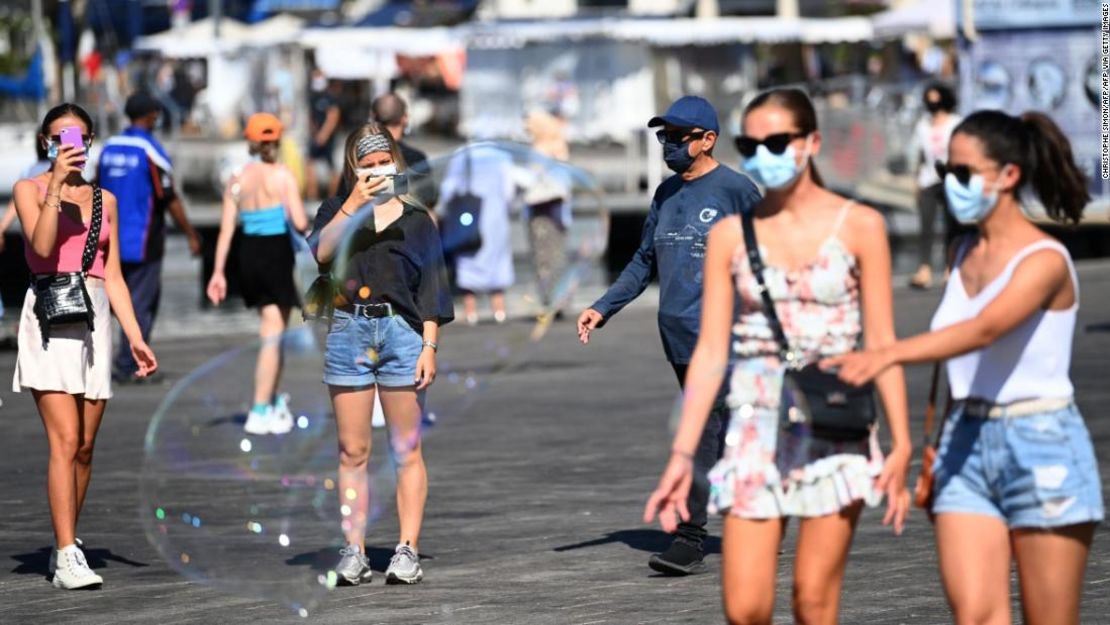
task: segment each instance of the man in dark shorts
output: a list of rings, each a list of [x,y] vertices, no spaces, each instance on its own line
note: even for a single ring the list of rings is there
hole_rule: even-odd
[[[330,81],[318,68],[313,70],[310,85],[311,90],[309,111],[310,115],[309,160],[306,169],[306,194],[309,200],[318,199],[319,187],[317,167],[322,164],[328,170],[327,197],[333,196],[337,191],[339,180],[338,170],[333,160],[334,140],[340,122],[341,114],[338,100],[340,85],[337,81]]]
[[[590,332],[602,325],[645,290],[653,276],[658,276],[660,288],[658,322],[665,353],[683,387],[700,326],[703,268],[708,234],[712,226],[724,217],[751,210],[761,199],[755,185],[745,176],[717,162],[712,155],[719,132],[718,117],[712,105],[701,97],[685,96],[674,102],[665,114],[649,120],[648,127],[664,126],[656,135],[663,145],[665,163],[676,173],[657,188],[642,233],[640,246],[617,280],[599,300],[581,314],[578,320],[579,339],[587,344]],[[730,412],[723,398],[727,384],[722,384],[694,458],[694,479],[688,502],[690,521],[680,523],[675,540],[665,552],[651,556],[649,567],[667,575],[687,575],[705,570],[703,542],[707,535],[708,473],[721,455]]]
[[[428,208],[434,208],[438,197],[438,189],[431,178],[426,153],[412,146],[404,140],[409,121],[406,102],[397,94],[390,92],[375,99],[371,105],[371,118],[386,128],[397,143],[408,168],[410,191]]]
[[[97,175],[100,186],[116,195],[118,203],[119,251],[122,271],[131,295],[135,312],[144,340],[149,342],[160,300],[162,264],[165,244],[165,212],[169,212],[176,225],[186,235],[191,254],[197,257],[201,251],[201,240],[187,218],[182,202],[174,187],[172,163],[168,153],[153,135],[162,111],[161,103],[150,94],[139,92],[129,97],[124,107],[132,125],[107,141],[99,158]],[[121,331],[118,352],[113,365],[113,378],[120,383],[150,381],[151,377],[141,378],[135,376],[138,368],[132,356],[128,340]]]

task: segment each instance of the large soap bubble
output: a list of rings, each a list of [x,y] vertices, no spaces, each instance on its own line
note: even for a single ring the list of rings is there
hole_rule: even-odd
[[[440,375],[428,395],[427,423],[464,414],[477,396],[503,372],[513,370],[537,357],[547,340],[574,340],[573,320],[580,309],[590,304],[606,281],[601,264],[608,242],[609,215],[599,185],[588,172],[570,163],[552,159],[525,145],[503,142],[478,142],[413,165],[394,186],[403,202],[435,215],[454,300],[455,321],[444,334],[438,360]],[[321,306],[383,301],[359,280],[355,258],[375,240],[390,236],[389,226],[382,227],[373,202],[362,207],[347,222],[331,269],[332,295],[321,300]],[[504,316],[500,315],[499,302],[504,301]],[[469,309],[468,299],[478,304]]]
[[[153,417],[146,436],[141,479],[141,520],[149,541],[169,565],[189,579],[232,594],[278,601],[305,616],[338,581],[334,569],[345,530],[355,524],[368,531],[383,508],[391,505],[393,489],[388,455],[371,461],[365,497],[338,492],[336,434],[330,398],[321,380],[324,360],[312,326],[300,326],[277,338],[284,352],[284,370],[280,384],[294,418],[294,429],[284,434],[250,435],[242,428],[251,403],[258,340],[221,354],[189,374],[173,387]]]

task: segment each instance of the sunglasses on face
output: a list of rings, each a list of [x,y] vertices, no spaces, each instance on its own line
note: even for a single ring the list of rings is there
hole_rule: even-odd
[[[656,136],[660,144],[665,144],[670,143],[675,144],[702,138],[708,131],[697,131],[695,132],[680,129],[676,130],[663,130],[657,131]]]
[[[966,165],[952,165],[937,161],[934,165],[937,175],[942,181],[946,179],[947,174],[952,174],[962,186],[969,186],[971,176],[982,173],[982,170],[976,169]]]
[[[793,133],[780,133],[769,135],[762,140],[758,140],[748,136],[741,136],[736,138],[735,143],[737,149],[743,157],[748,158],[754,156],[759,145],[764,145],[773,154],[779,155],[783,154],[791,142],[795,139],[806,137],[809,133],[798,132]]]

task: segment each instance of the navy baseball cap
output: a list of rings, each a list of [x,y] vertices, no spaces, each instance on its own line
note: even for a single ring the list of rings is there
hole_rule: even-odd
[[[684,96],[673,102],[664,115],[653,117],[648,123],[648,127],[660,126],[666,124],[684,128],[698,128],[719,133],[718,117],[715,109],[706,99],[696,96]]]

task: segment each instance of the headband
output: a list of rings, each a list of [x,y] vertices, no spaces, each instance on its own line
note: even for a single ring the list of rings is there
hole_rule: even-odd
[[[372,134],[362,137],[358,142],[356,149],[357,159],[361,160],[362,158],[371,153],[378,152],[391,152],[391,143],[387,137],[383,134]]]

